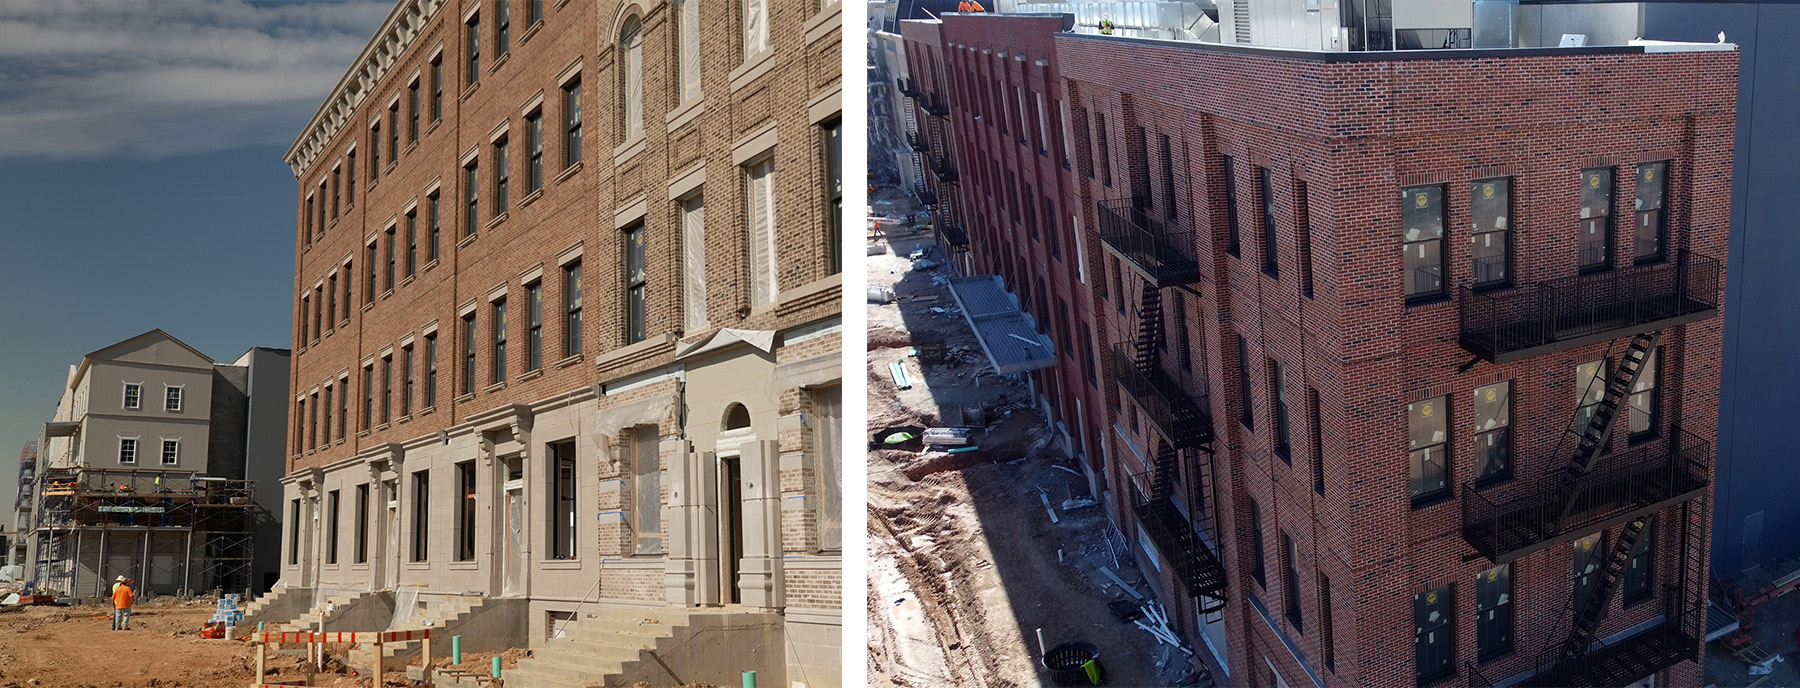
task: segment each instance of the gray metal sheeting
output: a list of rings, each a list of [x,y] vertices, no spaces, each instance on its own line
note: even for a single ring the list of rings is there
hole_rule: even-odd
[[[996,371],[1003,374],[1023,372],[1054,366],[1057,360],[1054,344],[1048,337],[1037,332],[1029,316],[1019,310],[997,275],[949,278],[950,292]]]

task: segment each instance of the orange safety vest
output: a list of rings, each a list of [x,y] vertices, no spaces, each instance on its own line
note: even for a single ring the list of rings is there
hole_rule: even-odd
[[[128,585],[119,584],[113,592],[113,599],[116,609],[130,609],[135,597],[132,590]]]

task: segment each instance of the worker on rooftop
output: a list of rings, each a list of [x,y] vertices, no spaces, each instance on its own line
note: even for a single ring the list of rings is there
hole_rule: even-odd
[[[118,583],[115,587],[112,595],[115,608],[113,623],[113,630],[128,630],[130,611],[135,597],[132,585],[135,581],[128,578]]]

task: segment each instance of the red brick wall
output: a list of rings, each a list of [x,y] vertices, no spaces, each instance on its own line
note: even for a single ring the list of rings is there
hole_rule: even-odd
[[[1614,54],[1319,62],[1245,50],[1063,36],[1056,46],[1072,110],[1106,114],[1114,187],[1079,174],[1064,204],[1081,208],[1091,229],[1093,200],[1122,195],[1130,183],[1126,136],[1136,124],[1175,139],[1179,215],[1196,230],[1203,275],[1188,320],[1204,375],[1184,381],[1208,392],[1219,438],[1213,469],[1232,591],[1228,610],[1233,676],[1269,655],[1291,684],[1307,681],[1244,597],[1254,593],[1329,684],[1410,686],[1415,679],[1410,631],[1412,593],[1454,582],[1458,677],[1476,652],[1473,576],[1492,564],[1476,558],[1460,534],[1464,484],[1474,479],[1473,434],[1466,425],[1474,386],[1512,379],[1516,479],[1481,493],[1491,497],[1526,489],[1567,460],[1552,449],[1574,412],[1576,363],[1602,357],[1606,344],[1457,372],[1473,356],[1457,346],[1457,286],[1468,281],[1469,183],[1484,176],[1513,175],[1513,266],[1517,285],[1574,274],[1578,171],[1599,163],[1615,165],[1614,238],[1619,264],[1628,265],[1633,174],[1639,161],[1671,160],[1668,210],[1671,248],[1725,258],[1736,74],[1736,53]],[[1709,440],[1715,436],[1722,322],[1715,318],[1664,332],[1661,419]],[[1445,183],[1448,204],[1446,256],[1453,297],[1445,302],[1408,308],[1402,295],[1398,191],[1417,183]],[[1522,672],[1567,624],[1560,614],[1570,593],[1571,548],[1566,545],[1515,562],[1516,653],[1481,667],[1490,678]],[[1455,498],[1414,510],[1408,496],[1405,404],[1441,394],[1451,394],[1450,462]],[[1292,465],[1271,456],[1267,358],[1285,362],[1293,441]],[[1280,278],[1262,272],[1258,167],[1273,171]],[[1303,629],[1285,621],[1279,541],[1283,532],[1299,542]],[[1296,179],[1309,185],[1315,295],[1300,295]],[[1227,255],[1222,158],[1235,158],[1243,257]],[[1323,666],[1316,577],[1321,570],[1333,583],[1336,672]],[[1250,581],[1248,498],[1261,506],[1269,589]],[[1657,583],[1673,582],[1679,508],[1659,514]],[[1660,613],[1660,602],[1619,610],[1618,601],[1598,633],[1603,637]],[[1238,335],[1247,339],[1254,432],[1241,425]],[[1304,393],[1310,386],[1321,398],[1323,457],[1308,449]],[[1113,342],[1132,336],[1135,324],[1106,302],[1096,306]],[[1110,289],[1117,266],[1111,256],[1090,250],[1091,275]],[[1326,492],[1314,493],[1311,469],[1322,457]],[[1126,271],[1125,310],[1135,311],[1137,289]],[[1077,146],[1092,146],[1091,132],[1077,130]],[[1142,469],[1112,466],[1114,480]],[[1149,188],[1161,208],[1161,183]]]

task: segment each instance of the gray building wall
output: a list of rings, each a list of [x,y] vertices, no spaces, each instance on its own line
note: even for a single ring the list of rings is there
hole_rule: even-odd
[[[240,471],[242,478],[255,481],[255,500],[258,506],[255,516],[255,547],[252,579],[258,593],[268,591],[279,578],[283,508],[281,480],[286,473],[285,439],[289,391],[290,350],[258,347],[247,352],[233,364],[247,370],[243,464]]]
[[[231,479],[244,479],[244,457],[248,407],[247,393],[249,372],[245,366],[218,365],[213,368],[210,419],[209,444],[205,470],[209,476]]]
[[[1787,359],[1800,335],[1800,299],[1796,299],[1792,270],[1800,258],[1800,232],[1794,231],[1790,213],[1795,179],[1800,179],[1800,137],[1792,124],[1800,105],[1800,5],[1781,3],[1689,3],[1648,3],[1643,36],[1647,39],[1714,42],[1722,30],[1727,41],[1741,46],[1739,97],[1728,277],[1712,556],[1713,567],[1722,575],[1800,553],[1800,500],[1792,497],[1800,478],[1800,463],[1790,459],[1795,391],[1800,389],[1800,371]]]

